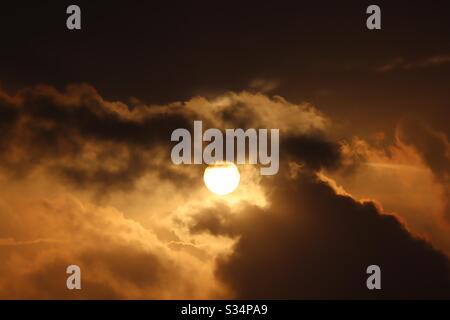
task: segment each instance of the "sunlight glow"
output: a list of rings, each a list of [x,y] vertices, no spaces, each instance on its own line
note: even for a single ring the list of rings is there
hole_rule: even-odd
[[[236,190],[239,184],[240,180],[240,174],[236,165],[230,162],[220,162],[206,168],[204,175],[204,181],[207,188],[212,192],[218,195],[226,195],[231,193]]]

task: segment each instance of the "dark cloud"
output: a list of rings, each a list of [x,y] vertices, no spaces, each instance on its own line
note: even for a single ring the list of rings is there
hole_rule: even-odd
[[[339,167],[341,163],[341,153],[339,144],[333,141],[329,141],[325,138],[318,135],[304,135],[302,136],[289,136],[282,140],[281,152],[286,152],[286,156],[291,157],[291,160],[299,161],[308,167],[309,169],[316,170],[323,168],[330,169],[335,169]]]
[[[78,187],[95,186],[103,190],[117,188],[130,188],[139,177],[151,170],[159,173],[162,178],[172,175],[170,166],[152,161],[152,153],[158,148],[165,149],[164,155],[168,160],[171,132],[178,127],[188,128],[192,125],[181,112],[152,113],[151,107],[131,108],[124,104],[104,101],[93,88],[87,85],[68,86],[65,92],[59,92],[53,88],[45,86],[36,87],[22,90],[15,96],[0,99],[0,127],[2,131],[2,137],[0,141],[1,163],[11,175],[24,176],[40,165],[45,165],[52,173],[57,174]],[[88,159],[88,164],[84,157],[89,152],[86,147],[89,143],[94,147],[95,159]],[[121,163],[111,170],[111,162]]]
[[[176,180],[179,185],[193,184],[193,179],[172,165],[169,157],[172,144],[170,138],[172,131],[178,128],[192,129],[193,120],[204,120],[204,127],[233,128],[281,128],[281,156],[287,155],[313,169],[336,167],[340,158],[338,144],[322,138],[324,117],[311,106],[292,104],[280,97],[268,97],[262,94],[244,92],[227,94],[211,100],[198,97],[186,102],[162,106],[130,105],[120,102],[105,101],[91,85],[69,85],[63,92],[49,86],[40,86],[23,89],[13,97],[1,92],[0,105],[3,133],[0,145],[1,158],[0,163],[11,176],[24,177],[40,165],[78,188],[96,188],[100,194],[115,189],[132,189],[138,179],[148,172],[154,172],[161,179]],[[197,167],[192,170],[202,170]]]
[[[189,228],[190,232],[194,234],[199,234],[207,231],[211,234],[215,236],[225,235],[232,237],[238,235],[239,231],[239,227],[240,223],[237,222],[237,216],[230,220],[231,214],[230,209],[224,204],[216,205],[215,207],[203,210],[193,216],[192,222]]]
[[[55,125],[49,133],[71,133],[87,139],[92,139],[143,146],[150,148],[163,140],[170,141],[170,133],[176,128],[189,126],[187,120],[179,113],[153,115],[150,110],[143,110],[142,116],[130,119],[120,112],[107,107],[108,102],[104,101],[93,88],[87,85],[68,87],[67,91],[63,93],[56,92],[50,88],[46,90],[32,89],[25,90],[19,94],[23,99],[21,111],[24,115],[28,115],[34,120],[45,120],[54,121]],[[130,110],[127,105],[121,104],[125,109],[122,113],[130,113],[137,110]]]
[[[233,124],[237,128],[241,128],[258,127],[263,121],[258,115],[255,110],[250,108],[246,108],[244,103],[234,103],[224,110],[218,115],[224,123]]]
[[[348,196],[338,194],[327,184],[311,174],[303,173],[295,181],[279,180],[269,200],[271,204],[267,209],[248,208],[236,214],[227,214],[227,209],[216,208],[213,213],[207,211],[197,214],[191,226],[192,231],[235,236],[239,236],[232,254],[218,259],[217,274],[234,291],[237,298],[394,298],[450,298],[450,268],[448,258],[434,249],[426,242],[411,235],[394,216],[382,214],[372,202],[360,203]],[[380,265],[382,272],[382,291],[369,291],[366,287],[366,268],[373,264]]]

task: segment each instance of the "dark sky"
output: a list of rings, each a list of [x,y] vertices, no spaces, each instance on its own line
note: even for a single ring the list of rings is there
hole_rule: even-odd
[[[448,18],[448,1],[377,1],[382,10],[382,31],[368,31],[365,26],[367,1],[296,1],[294,5],[277,1],[252,3],[232,2],[165,2],[159,3],[136,1],[75,1],[82,8],[82,31],[68,31],[65,26],[67,1],[50,1],[30,2],[16,1],[12,4],[2,5],[3,14],[0,23],[2,46],[0,54],[0,79],[4,87],[10,90],[42,82],[61,87],[74,82],[87,82],[94,85],[107,98],[125,100],[133,96],[149,103],[160,103],[187,99],[196,94],[208,95],[230,90],[248,89],[250,81],[260,78],[277,81],[280,86],[270,93],[281,95],[294,102],[309,101],[328,114],[348,123],[361,134],[392,128],[402,115],[411,113],[429,121],[440,130],[447,130],[446,122],[449,106],[450,63],[426,68],[397,69],[380,74],[376,69],[397,59],[413,62],[450,53],[450,25]]]

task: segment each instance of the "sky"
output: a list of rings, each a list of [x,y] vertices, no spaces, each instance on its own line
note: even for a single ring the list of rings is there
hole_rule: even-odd
[[[450,102],[450,27],[447,1],[378,1],[382,14],[382,29],[370,31],[366,27],[368,1],[262,2],[176,2],[156,4],[137,1],[77,1],[82,13],[82,30],[68,31],[66,25],[68,1],[42,1],[31,4],[15,2],[2,5],[0,24],[0,228],[0,298],[5,299],[367,299],[411,299],[450,298],[450,127],[448,123]],[[171,133],[178,128],[192,129],[194,120],[201,120],[208,128],[276,128],[280,130],[280,169],[275,176],[260,176],[258,165],[239,165],[240,183],[236,191],[226,196],[215,195],[206,188],[202,178],[206,165],[175,165],[171,160]],[[76,264],[82,269],[82,290],[69,291],[66,286],[66,266]],[[380,265],[382,290],[367,290],[367,266]]]

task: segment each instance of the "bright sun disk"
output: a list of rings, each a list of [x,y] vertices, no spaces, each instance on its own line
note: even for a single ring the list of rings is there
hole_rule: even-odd
[[[204,174],[204,181],[207,188],[212,192],[218,195],[225,195],[229,194],[234,191],[238,187],[240,180],[240,175],[239,171],[237,167],[234,163],[228,162],[219,162],[206,168]]]

